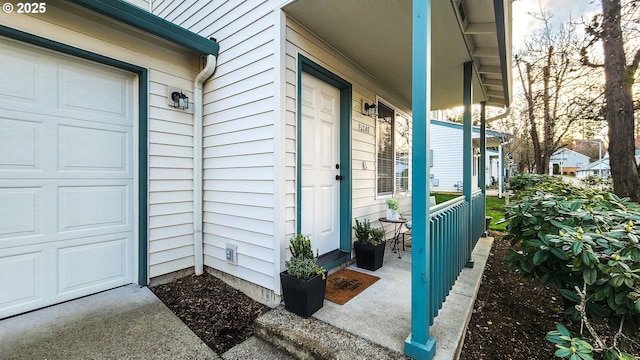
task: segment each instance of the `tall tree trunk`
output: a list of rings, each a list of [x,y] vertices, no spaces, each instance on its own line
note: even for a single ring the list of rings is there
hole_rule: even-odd
[[[521,75],[523,86],[525,90],[525,96],[527,103],[527,114],[530,126],[529,131],[531,137],[533,149],[533,159],[536,173],[540,174],[542,170],[541,165],[542,161],[541,156],[542,153],[541,146],[538,134],[537,125],[534,110],[534,105],[532,83],[533,82],[531,73],[532,69],[530,63],[525,63],[525,67],[527,75],[527,86],[525,87],[525,82]]]
[[[627,66],[620,22],[621,16],[620,0],[602,0],[603,18],[603,33],[604,65],[606,81],[605,90],[605,98],[606,104],[605,115],[609,128],[609,149],[611,173],[615,194],[622,197],[629,197],[635,201],[640,201],[640,182],[634,156],[634,118],[632,94],[631,90],[635,68],[632,73]]]
[[[550,65],[553,48],[551,45],[548,50],[548,55],[546,61],[546,65],[542,68],[543,80],[543,126],[544,146],[541,155],[541,165],[538,174],[544,174],[548,173],[548,169],[550,156],[550,151],[553,140],[553,122],[551,118],[550,105],[549,83],[550,81]]]

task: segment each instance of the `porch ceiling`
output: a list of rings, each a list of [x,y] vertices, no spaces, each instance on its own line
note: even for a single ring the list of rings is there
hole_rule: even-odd
[[[463,63],[474,61],[474,103],[486,100],[488,105],[501,106],[510,104],[511,64],[511,15],[510,0],[463,0],[461,5],[461,0],[436,0],[432,2],[431,72],[432,80],[431,109],[443,109],[462,105]],[[412,0],[294,0],[282,9],[293,19],[308,29],[410,103],[411,95]],[[499,11],[494,11],[494,3],[498,4]]]

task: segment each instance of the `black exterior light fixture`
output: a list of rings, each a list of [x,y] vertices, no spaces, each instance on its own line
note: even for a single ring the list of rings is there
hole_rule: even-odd
[[[189,99],[184,93],[177,91],[173,91],[171,94],[171,98],[173,102],[173,107],[181,109],[188,109],[189,103]]]
[[[369,104],[365,102],[364,105],[364,110],[366,115],[370,117],[375,118],[377,117],[377,106],[373,103]]]

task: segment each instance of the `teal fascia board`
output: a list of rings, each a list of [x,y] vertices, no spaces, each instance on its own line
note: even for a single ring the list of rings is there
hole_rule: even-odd
[[[340,250],[351,254],[352,198],[351,134],[352,90],[352,84],[326,69],[303,55],[298,55],[298,84],[302,84],[302,72],[307,73],[319,79],[340,90],[340,173],[343,177],[340,183]],[[297,108],[298,119],[297,124],[297,179],[302,179],[301,155],[302,145],[300,139],[302,139],[301,124],[301,106],[302,88],[298,86],[297,97],[298,95]],[[297,181],[297,194],[296,198],[297,216],[297,223],[296,232],[301,233],[302,206],[301,195],[301,181]],[[349,256],[345,261],[351,260]]]
[[[215,41],[208,39],[190,31],[127,2],[120,0],[69,0],[69,1],[118,21],[132,26],[141,30],[178,44],[202,54],[217,56],[219,51],[219,44]]]
[[[503,87],[505,95],[505,106],[510,106],[510,98],[511,98],[509,85],[509,80],[507,72],[507,66],[511,66],[511,60],[507,59],[506,44],[506,30],[505,17],[504,0],[494,0],[494,11],[496,23],[496,29],[497,35],[499,56],[501,64],[505,64],[501,68],[501,72],[503,83]]]
[[[138,238],[138,284],[147,286],[148,266],[148,244],[147,234],[148,228],[147,224],[148,204],[147,192],[148,188],[148,176],[147,172],[148,158],[148,85],[149,81],[148,70],[142,67],[98,54],[45,38],[8,27],[0,25],[0,35],[44,48],[114,67],[134,73],[138,75],[138,145],[138,167],[139,171],[138,178]]]

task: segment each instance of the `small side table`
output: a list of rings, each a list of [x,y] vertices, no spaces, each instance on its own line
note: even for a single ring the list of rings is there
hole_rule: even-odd
[[[384,229],[385,223],[393,224],[394,228],[393,245],[392,249],[394,253],[398,252],[398,258],[401,258],[401,254],[398,245],[400,239],[400,235],[402,235],[402,246],[403,246],[402,250],[406,252],[405,247],[404,234],[402,231],[402,227],[410,220],[406,218],[401,218],[397,220],[393,220],[385,218],[380,218],[378,219]]]

